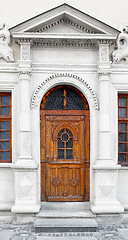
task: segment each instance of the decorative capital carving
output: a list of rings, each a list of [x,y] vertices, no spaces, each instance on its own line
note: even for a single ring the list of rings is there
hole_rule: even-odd
[[[111,74],[111,69],[107,68],[109,69],[105,68],[107,69],[103,68],[99,68],[98,71],[98,76],[108,76],[108,78]]]
[[[100,42],[99,47],[99,61],[102,62],[109,62],[109,44],[103,44],[105,43],[101,44]]]
[[[21,39],[23,40],[19,40],[20,48],[20,58],[22,61],[26,61],[30,60],[30,48],[32,41],[28,39],[23,39],[25,40]]]
[[[31,65],[31,61],[29,60],[25,60],[27,61],[21,60],[23,61],[19,61],[19,67],[18,71],[19,75],[25,75],[25,74],[30,76],[32,72]]]
[[[8,28],[7,30],[7,26],[4,22],[3,24],[0,24],[0,58],[4,59],[7,62],[14,62],[13,52],[11,48],[9,47],[10,41],[10,34]]]
[[[117,39],[116,45],[117,43],[117,48],[114,52],[113,50],[112,56],[112,59],[113,63],[117,64],[118,63],[122,60],[124,60],[125,63],[128,63],[128,26],[126,27],[124,27],[122,31],[119,35]]]
[[[22,75],[22,74],[26,75],[30,75],[31,77],[31,69],[19,69],[18,73],[20,74],[18,75]]]
[[[21,47],[21,60],[29,60],[30,58],[30,44],[22,44]]]

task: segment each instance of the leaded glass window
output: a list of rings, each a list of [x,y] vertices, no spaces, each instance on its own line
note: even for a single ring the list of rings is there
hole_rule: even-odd
[[[64,159],[66,160],[73,159],[73,136],[70,130],[66,129],[62,129],[58,134],[57,141],[57,145],[58,159],[64,160]]]
[[[59,89],[57,90],[52,92],[46,101],[45,106],[45,110],[56,109],[60,110],[63,109],[63,104],[64,100],[63,89]]]
[[[41,109],[50,110],[86,110],[84,109],[89,110],[89,107],[87,102],[82,93],[73,87],[69,86],[68,86],[62,85],[64,86],[58,86],[52,89],[46,94],[42,100],[41,105]]]

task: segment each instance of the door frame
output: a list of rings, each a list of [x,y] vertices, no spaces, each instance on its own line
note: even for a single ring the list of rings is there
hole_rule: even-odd
[[[84,201],[89,201],[90,197],[90,114],[90,110],[54,110],[40,110],[40,114],[43,121],[43,125],[41,121],[40,133],[42,131],[43,136],[45,137],[46,132],[45,131],[45,116],[53,116],[57,115],[64,116],[62,115],[77,116],[85,116],[85,126],[88,130],[87,134],[88,134],[89,134],[89,154],[88,158],[89,160],[85,162],[85,166],[86,166],[84,171],[85,177],[83,178],[88,179],[87,183],[85,180],[84,184],[84,188],[86,188],[86,191],[87,193],[84,199]],[[44,159],[45,157],[45,152],[40,154],[42,155],[43,153],[43,160],[41,160],[41,196],[42,201],[46,201],[46,176]],[[41,138],[40,140],[40,147],[41,145]],[[85,142],[87,139],[84,140],[84,141]],[[55,113],[56,111],[56,115]],[[87,125],[88,123],[88,127]],[[86,136],[88,137],[87,135]]]

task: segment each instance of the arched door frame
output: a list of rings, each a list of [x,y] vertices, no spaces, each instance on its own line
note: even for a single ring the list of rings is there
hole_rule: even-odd
[[[34,149],[32,152],[33,157],[39,165],[40,167],[40,104],[42,99],[47,92],[52,88],[59,85],[70,85],[81,91],[84,96],[87,100],[90,108],[90,202],[94,201],[93,200],[93,177],[92,166],[94,163],[96,159],[98,154],[97,144],[98,128],[97,130],[98,117],[98,113],[99,107],[97,98],[93,90],[89,85],[89,84],[82,79],[75,76],[61,75],[63,76],[52,76],[50,77],[39,85],[35,91],[32,98],[31,105],[31,115],[33,120],[32,125],[32,131],[34,132],[33,136],[34,136],[33,140],[32,140],[36,147],[35,146],[36,152]],[[41,186],[40,179],[40,168],[39,166],[38,173],[38,178],[39,186],[38,190],[39,202],[40,200],[40,190]]]

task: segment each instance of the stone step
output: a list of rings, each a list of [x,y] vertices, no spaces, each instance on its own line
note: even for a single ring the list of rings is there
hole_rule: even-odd
[[[97,230],[98,226],[98,225],[95,219],[83,218],[47,218],[42,219],[38,218],[37,218],[34,224],[35,230],[35,232],[44,232],[48,233],[55,232],[94,232]]]
[[[73,203],[69,202],[45,202],[41,204],[41,209],[39,213],[35,215],[37,216],[35,217],[42,218],[92,218],[96,217],[96,215],[92,213],[90,209],[89,208],[89,204],[84,202],[77,202]]]
[[[87,212],[87,210],[84,212],[82,212],[78,211],[80,212],[68,211],[63,211],[57,212],[53,211],[49,212],[42,210],[37,214],[36,213],[36,217],[41,218],[95,218],[96,216],[96,215],[92,213],[92,212],[88,210]]]

